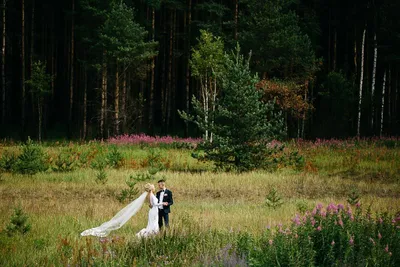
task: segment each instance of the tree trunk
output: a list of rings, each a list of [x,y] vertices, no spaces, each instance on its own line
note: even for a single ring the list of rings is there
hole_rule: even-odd
[[[378,53],[377,45],[377,41],[376,32],[374,35],[374,54],[373,67],[372,80],[371,99],[371,108],[372,106],[371,115],[371,128],[373,134],[374,132],[374,110],[375,104],[374,97],[375,93],[376,75],[377,57],[377,51]]]
[[[84,69],[83,77],[84,83],[84,87],[83,106],[83,132],[82,139],[85,140],[86,140],[87,136],[87,85],[88,81],[87,76],[87,69],[85,64]]]
[[[123,118],[123,125],[122,123],[123,133],[126,134],[127,132],[127,112],[126,107],[127,89],[127,77],[125,67],[124,68],[123,79],[122,84],[122,88],[121,107],[121,111]]]
[[[153,57],[151,63],[151,82],[150,89],[149,118],[149,124],[150,132],[152,132],[154,128],[154,96],[155,76],[155,57]],[[154,43],[155,39],[155,10],[153,6],[152,11],[152,40]],[[124,124],[127,122],[125,120]]]
[[[334,72],[336,70],[337,60],[337,30],[335,27],[334,34],[334,53],[333,64],[333,68]]]
[[[388,119],[387,119],[389,127],[388,128],[386,132],[390,134],[391,134],[392,127],[391,126],[391,109],[392,85],[392,79],[391,70],[391,66],[389,66],[388,83],[388,109],[387,107],[388,113]]]
[[[31,20],[30,45],[29,64],[30,73],[30,77],[32,77],[33,67],[34,46],[34,34],[35,16],[35,0],[32,0],[32,15]],[[32,108],[32,114],[36,113],[35,112],[34,96],[33,92],[31,92]]]
[[[2,21],[3,26],[2,31],[2,67],[1,71],[2,79],[2,119],[1,121],[3,125],[5,124],[6,116],[6,87],[5,66],[6,46],[6,0],[3,0]]]
[[[25,77],[25,0],[22,0],[22,8],[21,29],[21,79],[22,87],[21,112],[21,123],[22,137],[25,138],[25,106],[26,98]]]
[[[167,89],[165,97],[166,97],[166,104],[165,109],[166,107],[165,113],[166,111],[166,129],[168,132],[169,128],[170,118],[171,100],[172,80],[172,71],[173,49],[174,35],[173,37],[174,31],[174,13],[171,9],[170,22],[170,26],[169,47],[169,55],[168,72]]]
[[[119,124],[120,126],[119,119],[119,102],[120,94],[119,75],[119,65],[117,61],[116,67],[116,71],[115,78],[116,76],[115,85],[115,92],[114,103],[115,127],[114,134],[117,135],[119,134]]]
[[[74,86],[74,60],[75,48],[74,31],[75,31],[74,27],[75,21],[74,22],[75,13],[74,15],[75,9],[75,0],[72,0],[72,11],[71,32],[71,48],[70,69],[70,79],[69,106],[68,127],[68,134],[70,139],[72,136],[72,124],[73,106]]]
[[[106,58],[106,53],[104,50],[103,55],[102,74],[102,78],[101,97],[101,104],[100,123],[100,134],[101,138],[105,138],[105,131],[104,133],[105,128],[106,118],[107,98],[107,67]]]
[[[359,94],[358,109],[358,115],[357,134],[358,139],[360,136],[361,116],[361,108],[362,102],[363,84],[364,65],[364,52],[366,29],[366,27],[365,26],[363,33],[362,45],[361,60],[360,80]]]
[[[357,58],[357,35],[356,28],[355,26],[354,37],[354,70],[356,74],[358,69]]]
[[[381,111],[381,115],[380,132],[380,136],[382,136],[383,132],[384,116],[384,112],[385,96],[386,79],[386,70],[385,70],[383,79],[382,94],[382,100]]]
[[[42,100],[40,96],[37,103],[38,105],[38,141],[41,142],[42,138],[42,122],[43,118],[42,114],[43,106],[43,98]]]
[[[187,30],[186,51],[187,58],[186,73],[186,86],[185,91],[186,101],[186,110],[187,114],[189,114],[190,104],[190,51],[191,31],[191,27],[192,7],[192,0],[188,1],[187,22],[187,26],[186,24]],[[185,126],[185,134],[188,138],[189,134],[189,125],[186,121]]]
[[[235,26],[234,39],[237,40],[238,40],[238,1],[240,0],[235,0],[235,7],[234,20]]]

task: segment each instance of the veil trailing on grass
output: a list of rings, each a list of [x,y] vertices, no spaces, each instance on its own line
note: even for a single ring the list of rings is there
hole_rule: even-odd
[[[146,197],[148,193],[144,192],[143,194],[117,213],[112,219],[108,221],[97,227],[86,230],[81,233],[81,236],[87,236],[91,235],[93,236],[104,237],[108,235],[112,231],[120,228],[134,215],[138,212],[143,205],[145,201]]]

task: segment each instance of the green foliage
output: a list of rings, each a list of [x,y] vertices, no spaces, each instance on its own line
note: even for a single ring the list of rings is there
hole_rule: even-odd
[[[337,136],[349,132],[352,126],[352,122],[356,109],[357,97],[352,82],[347,79],[344,73],[340,72],[330,72],[326,78],[322,85],[322,91],[319,93],[321,97],[321,107],[329,107],[329,110],[324,110],[324,119],[327,123],[323,127],[325,130],[324,135],[328,136],[332,135]]]
[[[308,209],[309,208],[308,205],[307,201],[303,200],[300,200],[296,203],[296,207],[298,211],[302,214],[304,214]]]
[[[141,191],[136,187],[138,183],[146,181],[156,180],[155,176],[157,172],[153,168],[152,171],[151,171],[144,173],[138,173],[134,175],[130,175],[128,179],[127,178],[125,182],[128,187],[128,188],[121,190],[121,191],[116,197],[117,200],[122,203],[125,202],[129,202],[133,200]]]
[[[100,30],[99,39],[103,51],[107,51],[107,55],[112,61],[128,64],[135,69],[135,74],[141,76],[145,75],[147,70],[148,64],[142,64],[147,60],[157,55],[156,49],[157,42],[145,42],[148,34],[146,30],[134,21],[134,10],[122,2],[121,3],[112,5],[111,10],[107,15],[107,18]]]
[[[0,170],[2,170],[6,172],[11,172],[15,163],[17,159],[17,157],[14,153],[7,151],[5,151],[0,158]]]
[[[353,187],[350,191],[348,195],[347,202],[351,205],[355,205],[360,203],[360,198],[361,196],[359,190],[355,187]]]
[[[103,184],[103,185],[107,183],[108,180],[107,175],[107,174],[104,168],[101,168],[96,171],[96,183]]]
[[[31,227],[31,226],[28,222],[29,217],[23,212],[22,208],[18,207],[14,209],[14,214],[12,215],[9,223],[4,230],[9,235],[7,236],[12,236],[19,233],[20,234],[25,234],[30,231]]]
[[[27,81],[26,80],[26,84],[30,86],[32,94],[39,98],[41,98],[46,95],[50,94],[51,90],[50,86],[51,84],[52,76],[46,73],[46,67],[44,63],[43,64],[40,60],[33,63],[32,70],[31,79]]]
[[[192,76],[199,79],[201,82],[206,83],[210,78],[218,76],[219,74],[223,72],[224,64],[224,47],[223,43],[221,39],[206,31],[200,30],[200,36],[197,46],[192,49],[192,55],[190,61],[190,65],[192,72]]]
[[[69,172],[74,170],[79,167],[80,163],[78,159],[78,157],[75,151],[70,147],[67,148],[62,150],[58,153],[57,157],[53,160],[51,158],[51,169],[56,172]]]
[[[145,160],[150,168],[156,172],[163,170],[165,167],[162,161],[164,157],[160,149],[154,148],[149,148]]]
[[[47,170],[48,166],[47,161],[47,156],[44,152],[42,147],[40,145],[36,144],[30,139],[28,137],[28,141],[22,146],[22,153],[18,157],[13,168],[13,172],[22,174],[26,174],[31,175]]]
[[[261,100],[261,93],[255,88],[258,78],[251,73],[249,66],[249,60],[246,61],[240,53],[240,49],[238,46],[235,54],[229,55],[225,55],[225,70],[222,76],[222,95],[218,100],[216,110],[210,115],[214,120],[213,124],[203,124],[197,119],[194,120],[203,127],[213,133],[213,142],[205,141],[198,148],[204,151],[204,159],[213,161],[219,169],[246,171],[265,167],[268,154],[273,148],[268,147],[267,143],[283,134],[283,122],[280,113],[276,112],[273,103],[263,103]],[[193,102],[196,113],[200,111],[200,107],[198,102]]]
[[[253,64],[256,71],[267,74],[269,78],[281,78],[303,82],[313,76],[317,69],[316,59],[310,39],[300,28],[299,18],[295,12],[290,7],[293,1],[270,0],[266,1],[250,0],[244,0],[240,10],[242,15],[239,20],[241,31],[239,35],[239,40],[245,51],[253,51],[254,57]]]
[[[281,197],[275,188],[272,188],[269,192],[267,196],[266,197],[266,202],[265,202],[268,207],[275,209],[283,205],[283,201]]]
[[[122,155],[118,150],[116,146],[113,146],[107,155],[107,161],[109,166],[113,168],[118,168],[122,166],[124,161],[124,159]]]

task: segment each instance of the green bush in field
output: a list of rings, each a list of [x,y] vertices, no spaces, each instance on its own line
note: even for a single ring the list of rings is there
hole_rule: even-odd
[[[69,146],[69,148],[61,150],[55,159],[51,161],[51,169],[56,172],[69,172],[74,170],[79,167],[80,164],[77,153],[71,148]]]
[[[118,168],[122,166],[123,165],[124,159],[122,155],[118,150],[116,146],[113,146],[109,152],[107,153],[107,157],[106,155],[108,165],[113,168]]]
[[[125,182],[128,187],[122,190],[121,191],[116,197],[117,200],[122,203],[125,202],[129,202],[133,200],[141,191],[135,186],[140,182],[155,180],[155,176],[157,172],[157,171],[153,169],[146,173],[138,173],[134,175],[130,175],[128,179],[127,178]]]
[[[320,203],[313,211],[306,212],[304,216],[296,215],[291,226],[285,228],[281,225],[274,230],[268,231],[260,238],[246,236],[246,243],[239,237],[237,243],[239,255],[246,254],[247,262],[252,266],[381,266],[399,266],[400,262],[400,215],[394,216],[387,214],[377,214],[376,218],[372,218],[369,212],[363,213],[359,205],[356,206],[356,211],[352,211],[351,207],[346,208],[342,205],[329,204],[325,209]]]
[[[281,197],[275,188],[272,188],[269,192],[266,198],[266,205],[271,208],[275,209],[283,205],[283,201]]]
[[[108,181],[107,174],[105,170],[106,169],[99,169],[98,171],[97,169],[96,176],[96,183],[102,184],[104,185]]]
[[[22,153],[18,156],[16,161],[13,167],[12,171],[16,173],[32,175],[46,170],[48,167],[47,161],[47,157],[43,150],[43,149],[40,145],[36,144],[30,139],[22,146]]]
[[[17,159],[17,157],[15,154],[8,151],[5,151],[0,158],[0,170],[2,170],[6,172],[8,172],[12,171],[14,165]]]
[[[17,233],[24,234],[25,234],[30,231],[31,227],[31,226],[28,222],[28,216],[23,212],[22,208],[19,207],[14,209],[14,213],[11,217],[9,224],[6,226],[5,231],[8,235],[8,236],[12,236]]]

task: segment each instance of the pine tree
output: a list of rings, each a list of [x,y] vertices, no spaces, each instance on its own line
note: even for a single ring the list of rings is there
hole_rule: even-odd
[[[270,150],[267,144],[269,141],[282,135],[283,131],[283,121],[279,113],[275,112],[274,105],[271,101],[266,104],[261,101],[262,93],[255,88],[258,81],[257,75],[252,75],[249,65],[250,58],[247,60],[241,55],[239,45],[234,53],[230,55],[225,54],[225,70],[222,74],[221,78],[222,82],[222,92],[220,97],[217,101],[216,110],[210,114],[214,119],[214,124],[203,124],[197,120],[198,123],[201,127],[214,133],[214,138],[212,142],[205,142],[198,148],[204,151],[204,159],[214,161],[217,167],[229,170],[247,171],[252,169],[264,167]],[[195,110],[200,111],[199,102],[194,102]]]

